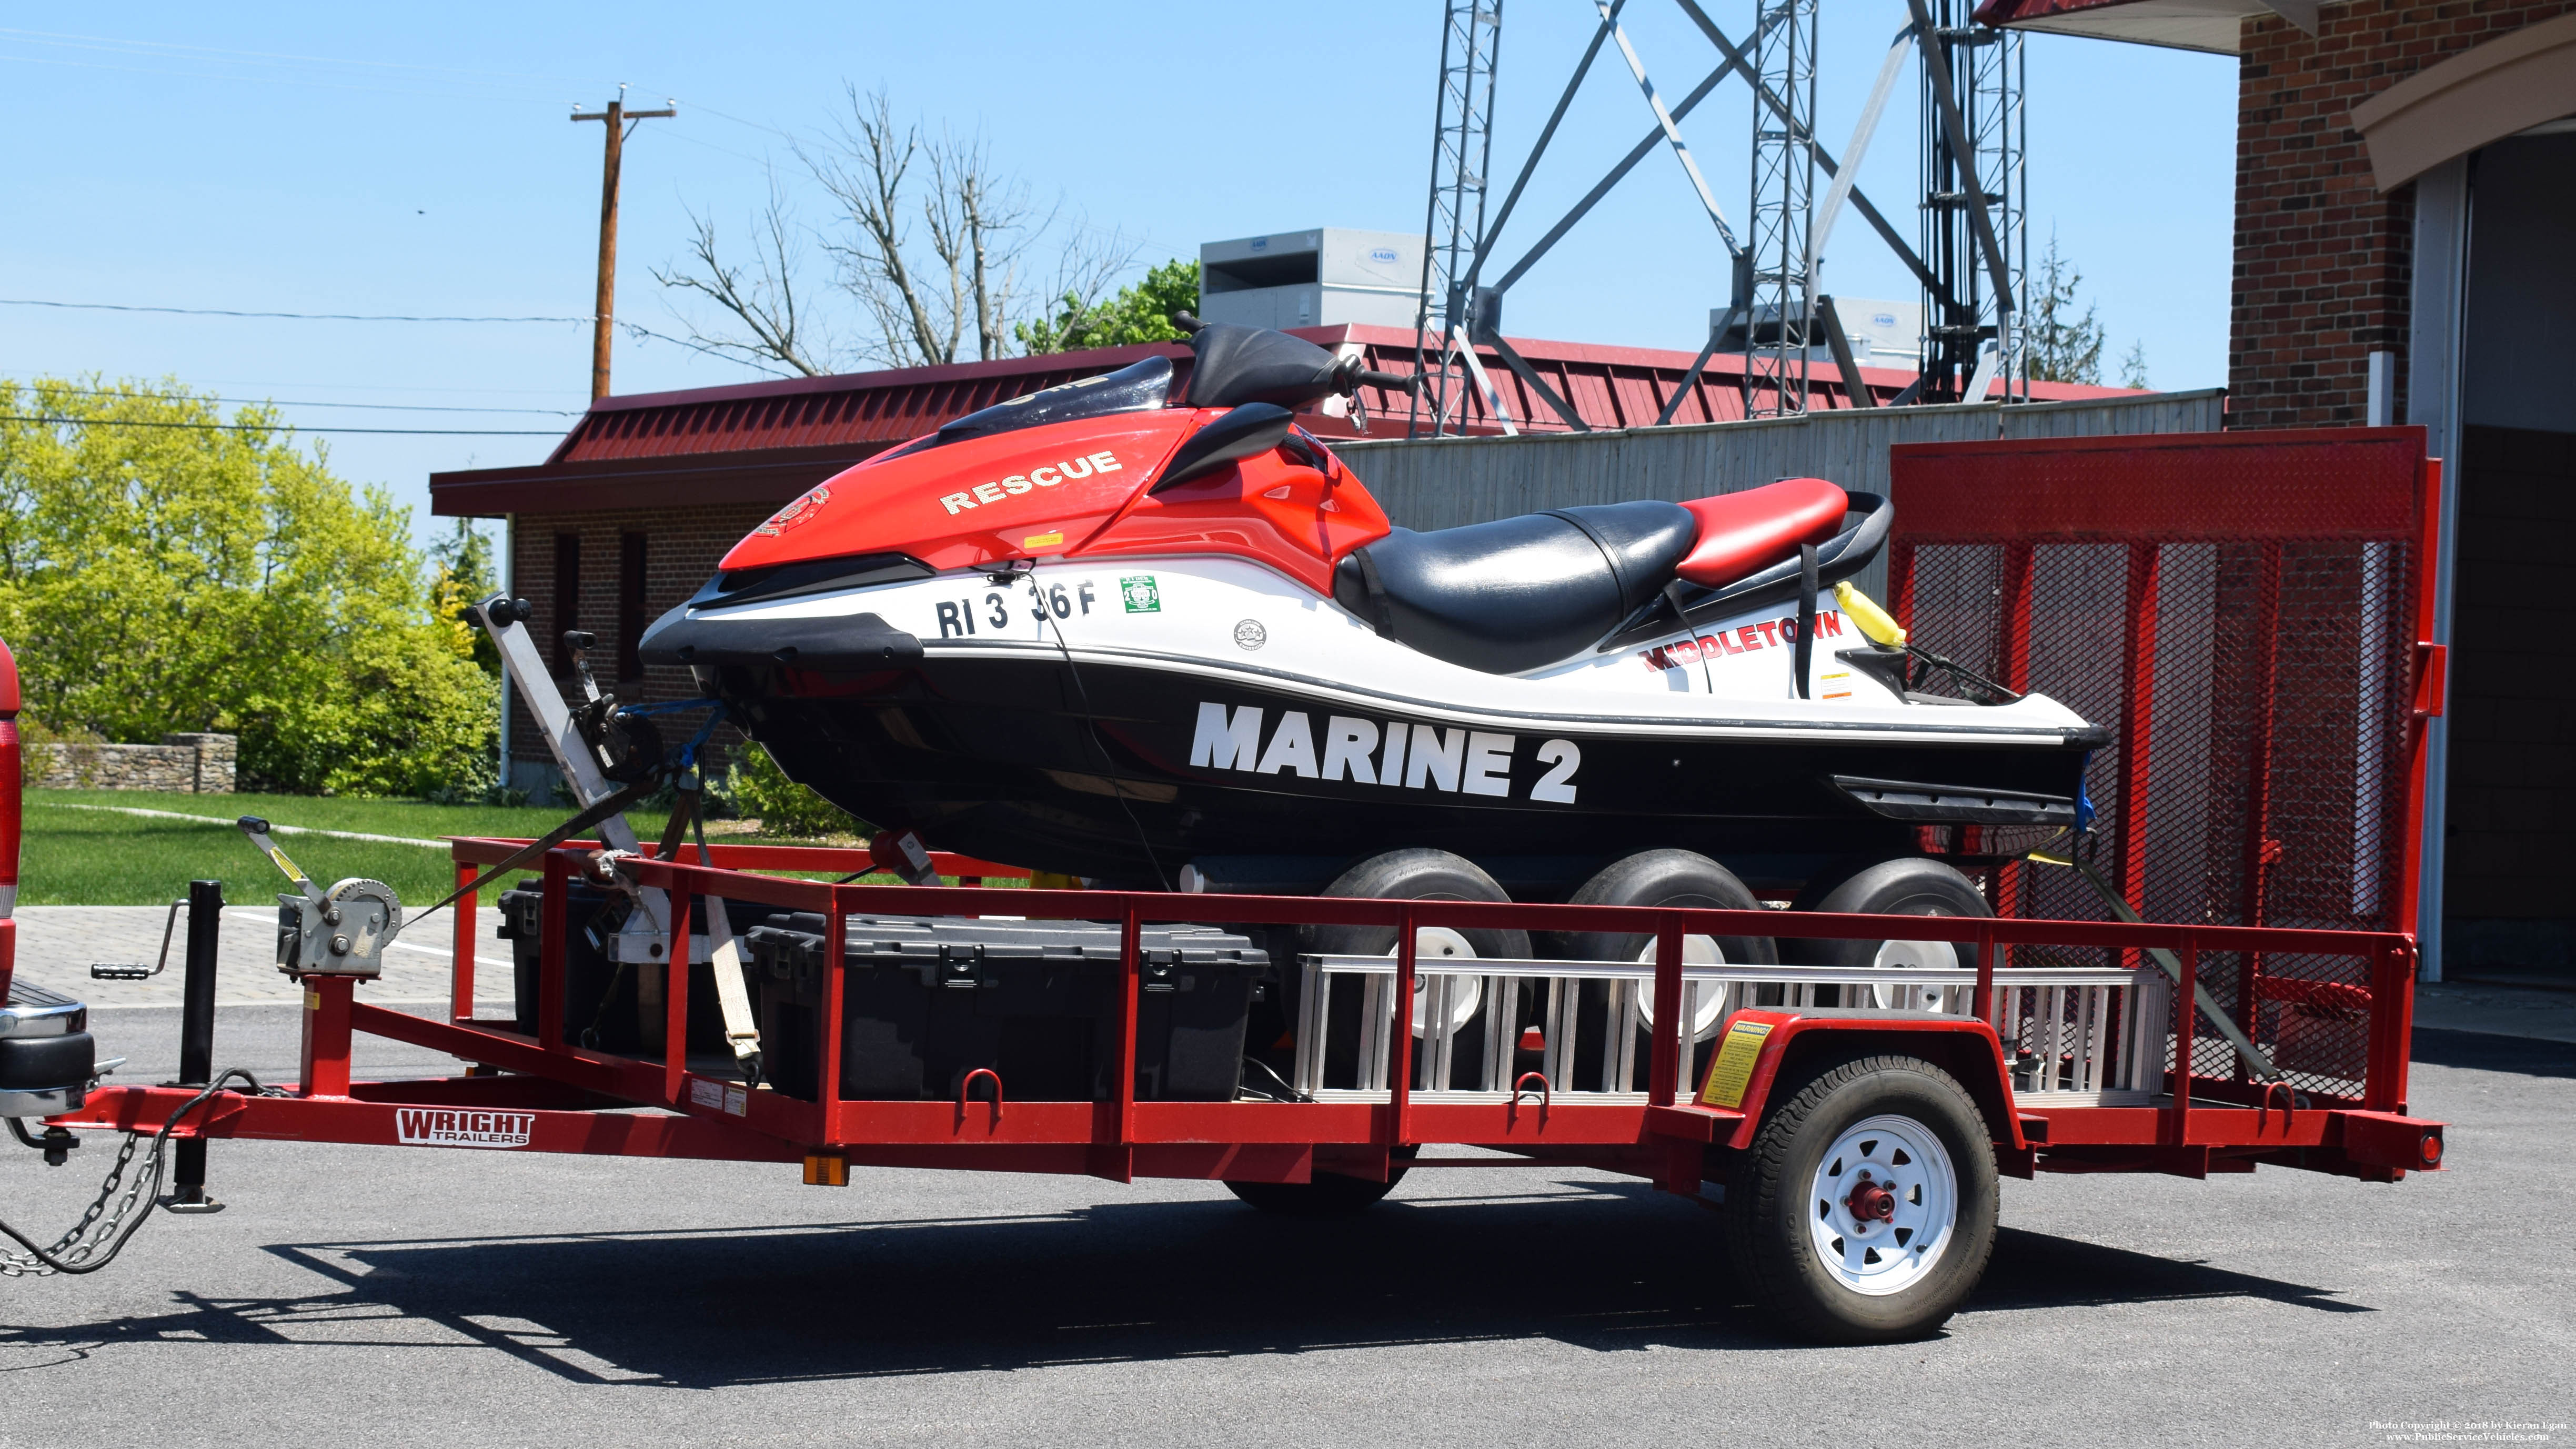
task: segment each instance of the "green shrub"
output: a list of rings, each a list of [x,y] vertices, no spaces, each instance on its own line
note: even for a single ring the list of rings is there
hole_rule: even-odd
[[[225,420],[214,403],[173,384],[104,386],[94,377],[82,385],[44,378],[27,387],[0,380],[0,629],[19,659],[27,711],[66,733],[150,744],[169,731],[236,733],[241,783],[307,793],[420,796],[446,787],[480,791],[491,779],[498,692],[474,658],[472,637],[432,615],[431,574],[410,539],[410,515],[379,488],[356,489],[330,472],[322,444],[306,450],[267,408],[243,407]]]
[[[866,833],[867,826],[808,787],[789,779],[762,746],[748,742],[735,750],[720,793],[736,815],[759,818],[764,835],[815,838],[829,835]]]

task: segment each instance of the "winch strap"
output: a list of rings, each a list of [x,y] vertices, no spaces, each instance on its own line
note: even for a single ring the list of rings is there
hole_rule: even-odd
[[[563,841],[619,813],[651,793],[660,781],[651,777],[626,786],[518,850],[432,906],[416,914],[384,933],[389,940],[403,927],[411,925],[479,889],[497,877],[520,868],[548,852]]]
[[[1390,602],[1376,566],[1368,548],[1362,546],[1351,554],[1358,565],[1364,592],[1369,603],[1372,625],[1380,638],[1393,639],[1395,635]]]
[[[1817,549],[1812,543],[1800,545],[1799,603],[1798,625],[1794,651],[1795,686],[1797,698],[1810,699],[1810,675],[1813,637],[1818,609],[1819,562]]]

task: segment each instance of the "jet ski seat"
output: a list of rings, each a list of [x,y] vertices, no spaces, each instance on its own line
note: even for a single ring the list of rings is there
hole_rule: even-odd
[[[1701,526],[1688,507],[1667,502],[1642,501],[1565,509],[1429,532],[1399,529],[1341,559],[1334,577],[1334,598],[1380,633],[1436,658],[1489,673],[1516,674],[1565,658],[1597,640],[1665,586],[1699,539]]]
[[[1688,501],[1681,505],[1694,515],[1698,537],[1689,554],[1679,562],[1676,572],[1683,580],[1709,588],[1720,588],[1795,553],[1804,543],[1821,545],[1836,534],[1850,503],[1844,489],[1817,477],[1784,480],[1749,490]]]

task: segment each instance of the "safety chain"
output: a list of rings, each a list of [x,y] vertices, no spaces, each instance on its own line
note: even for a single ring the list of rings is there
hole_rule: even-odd
[[[124,1177],[142,1139],[139,1133],[128,1132],[98,1194],[73,1227],[48,1247],[42,1246],[2,1221],[0,1231],[29,1251],[0,1256],[0,1278],[32,1277],[95,1272],[109,1264],[159,1203],[159,1189],[164,1179],[170,1134],[184,1117],[237,1079],[248,1084],[251,1095],[282,1096],[281,1090],[262,1086],[249,1071],[235,1067],[217,1074],[214,1081],[174,1112],[154,1136],[147,1160],[150,1170],[125,1183]]]

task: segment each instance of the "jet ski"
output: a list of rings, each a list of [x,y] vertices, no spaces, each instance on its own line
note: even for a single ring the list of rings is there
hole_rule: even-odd
[[[1211,323],[1193,332],[1185,382],[1166,355],[983,409],[836,475],[781,509],[733,548],[698,594],[657,621],[640,644],[646,662],[685,666],[790,776],[881,829],[909,828],[935,848],[1123,885],[1241,878],[1252,861],[1283,862],[1285,884],[1319,884],[1344,862],[1406,846],[1495,859],[1596,861],[1652,848],[1686,848],[1774,879],[1816,861],[1913,850],[1925,825],[2076,825],[2084,815],[2082,764],[2104,733],[2045,695],[2011,693],[1925,654],[1848,582],[1883,548],[1894,514],[1886,499],[1806,478],[1696,500],[1577,506],[1432,532],[1397,529],[1352,469],[1297,423],[1297,410],[1329,397],[1411,384],[1281,332]]]

